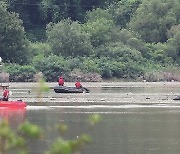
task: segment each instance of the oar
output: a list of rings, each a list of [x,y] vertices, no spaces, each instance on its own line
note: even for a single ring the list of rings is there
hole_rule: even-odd
[[[90,90],[84,87],[82,87],[86,92],[90,92]]]

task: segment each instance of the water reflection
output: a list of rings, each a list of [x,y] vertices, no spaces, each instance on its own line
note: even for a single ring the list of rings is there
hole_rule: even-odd
[[[26,108],[5,108],[1,107],[0,110],[0,121],[3,121],[1,120],[6,119],[9,123],[11,127],[15,129],[21,124],[25,121],[26,117]]]
[[[145,107],[139,106],[128,108],[122,107],[122,106],[118,108],[114,107],[110,108],[106,107],[88,107],[83,106],[79,107],[65,106],[51,106],[44,108],[36,106],[37,107],[28,107],[27,118],[30,121],[38,125],[44,129],[46,133],[46,139],[36,142],[29,143],[32,154],[39,154],[44,152],[52,143],[56,139],[59,134],[54,130],[54,125],[61,123],[66,123],[69,127],[69,131],[66,136],[66,138],[74,139],[83,132],[87,132],[93,139],[92,143],[84,147],[83,154],[111,154],[109,153],[117,154],[121,153],[126,154],[136,153],[140,154],[149,153],[156,153],[163,154],[178,153],[180,150],[179,143],[180,145],[180,135],[179,131],[180,123],[180,112],[179,107],[170,107],[157,106],[151,107],[149,106]],[[103,121],[93,129],[89,129],[87,121],[88,117],[94,113],[99,113],[102,117]]]

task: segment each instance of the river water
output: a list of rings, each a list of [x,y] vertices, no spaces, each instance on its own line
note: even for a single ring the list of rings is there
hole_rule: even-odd
[[[35,85],[23,84],[24,86],[17,84],[11,84],[11,89],[13,93],[10,99],[21,99],[27,102],[28,104],[27,108],[15,110],[9,109],[0,109],[0,118],[4,117],[8,118],[12,127],[16,128],[21,123],[26,120],[41,127],[44,131],[45,135],[43,139],[35,141],[28,141],[30,154],[40,154],[47,150],[52,144],[55,139],[59,136],[54,127],[57,124],[63,123],[68,125],[69,130],[65,136],[66,139],[76,139],[80,134],[85,133],[89,134],[92,138],[92,142],[84,146],[81,153],[84,154],[180,154],[180,101],[174,101],[173,98],[180,94],[180,83],[100,83],[83,83],[92,91],[88,94],[55,94],[52,88],[48,93],[40,93],[37,95],[38,91]],[[88,123],[88,116],[97,113],[103,118],[97,125],[92,128],[91,129]],[[51,82],[48,86],[52,87],[56,84]],[[69,86],[74,85],[69,82]]]

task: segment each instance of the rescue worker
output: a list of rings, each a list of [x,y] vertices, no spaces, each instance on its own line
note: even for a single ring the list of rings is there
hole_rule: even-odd
[[[8,101],[10,92],[7,87],[6,87],[4,91],[3,92],[3,101]]]
[[[58,82],[59,86],[64,86],[64,80],[62,76],[60,76]]]
[[[75,84],[76,88],[78,89],[82,88],[82,86],[80,82],[78,80]]]

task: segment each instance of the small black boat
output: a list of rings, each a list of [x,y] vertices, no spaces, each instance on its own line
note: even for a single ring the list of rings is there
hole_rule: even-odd
[[[54,89],[55,92],[58,93],[89,93],[90,91],[90,90],[84,87],[77,89],[79,88],[74,87],[60,86],[55,86]]]

